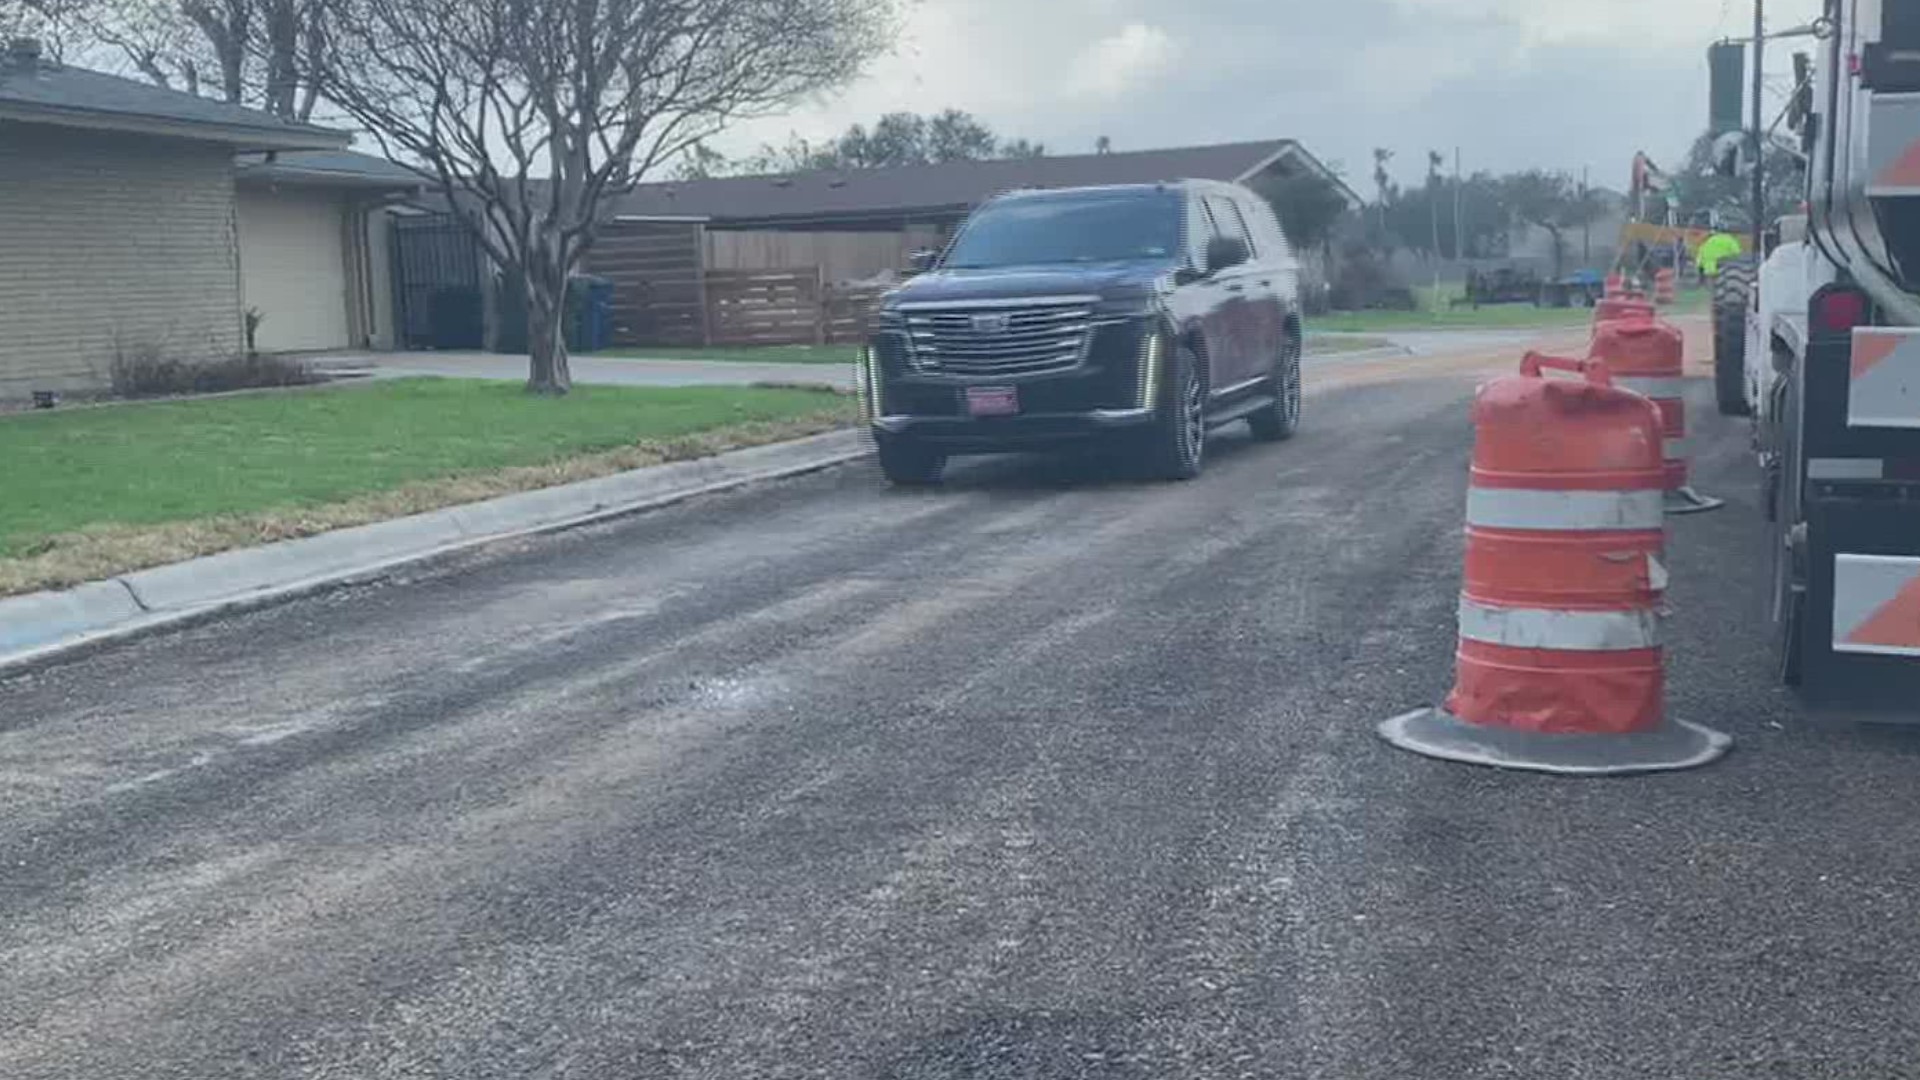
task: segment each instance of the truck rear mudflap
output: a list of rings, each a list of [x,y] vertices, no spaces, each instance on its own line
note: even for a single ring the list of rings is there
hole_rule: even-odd
[[[1881,484],[1870,490],[1856,482],[1813,482],[1804,506],[1806,525],[1799,559],[1806,572],[1806,593],[1799,614],[1805,621],[1798,632],[1800,692],[1809,706],[1866,712],[1862,719],[1920,722],[1920,484]]]
[[[1800,428],[1795,461],[1800,483],[1782,543],[1792,554],[1795,587],[1782,596],[1784,668],[1810,706],[1871,713],[1871,719],[1920,721],[1920,330],[1862,326],[1849,332],[1818,333],[1810,339],[1799,374],[1799,399],[1783,420]]]

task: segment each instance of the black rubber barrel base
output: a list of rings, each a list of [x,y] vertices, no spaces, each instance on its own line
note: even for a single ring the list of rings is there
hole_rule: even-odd
[[[1732,744],[1730,736],[1684,721],[1669,720],[1652,731],[1621,735],[1549,734],[1470,724],[1439,709],[1423,709],[1384,721],[1377,729],[1382,738],[1394,746],[1432,758],[1509,769],[1582,776],[1620,775],[1686,769],[1708,764],[1725,754]]]

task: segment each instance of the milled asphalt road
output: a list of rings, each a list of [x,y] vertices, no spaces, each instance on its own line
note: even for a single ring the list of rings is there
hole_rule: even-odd
[[[1918,1075],[1920,737],[1808,725],[1767,678],[1763,543],[1741,431],[1704,414],[1700,485],[1733,505],[1674,525],[1673,712],[1734,733],[1735,755],[1704,771],[1633,780],[1565,781],[1438,763],[1392,751],[1371,734],[1378,719],[1433,700],[1449,683],[1470,380],[1448,377],[1376,382],[1312,396],[1307,431],[1282,447],[1225,436],[1204,478],[1181,486],[1108,479],[1091,464],[995,460],[964,466],[944,491],[888,492],[864,466],[685,506],[114,649],[0,685],[0,1068],[8,1080],[261,1077],[974,1078],[1880,1078]]]

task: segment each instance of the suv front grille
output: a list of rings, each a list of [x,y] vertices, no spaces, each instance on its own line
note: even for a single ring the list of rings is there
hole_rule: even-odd
[[[913,364],[920,369],[964,375],[1009,375],[1048,372],[1077,366],[1084,357],[1092,324],[1091,299],[1074,297],[1059,301],[1006,306],[956,305],[904,310]]]

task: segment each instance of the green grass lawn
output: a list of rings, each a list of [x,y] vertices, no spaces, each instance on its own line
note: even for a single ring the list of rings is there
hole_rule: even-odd
[[[65,409],[0,417],[0,558],[43,554],[54,537],[95,526],[133,526],[322,506],[405,485],[526,466],[541,466],[580,455],[747,426],[815,420],[846,410],[844,399],[808,390],[716,387],[672,388],[579,387],[563,399],[528,396],[515,384],[464,380],[410,379],[303,391]]]
[[[579,355],[596,358],[712,361],[754,363],[838,364],[849,365],[854,361],[858,346],[852,345],[772,345],[741,347],[686,347],[624,348]]]

